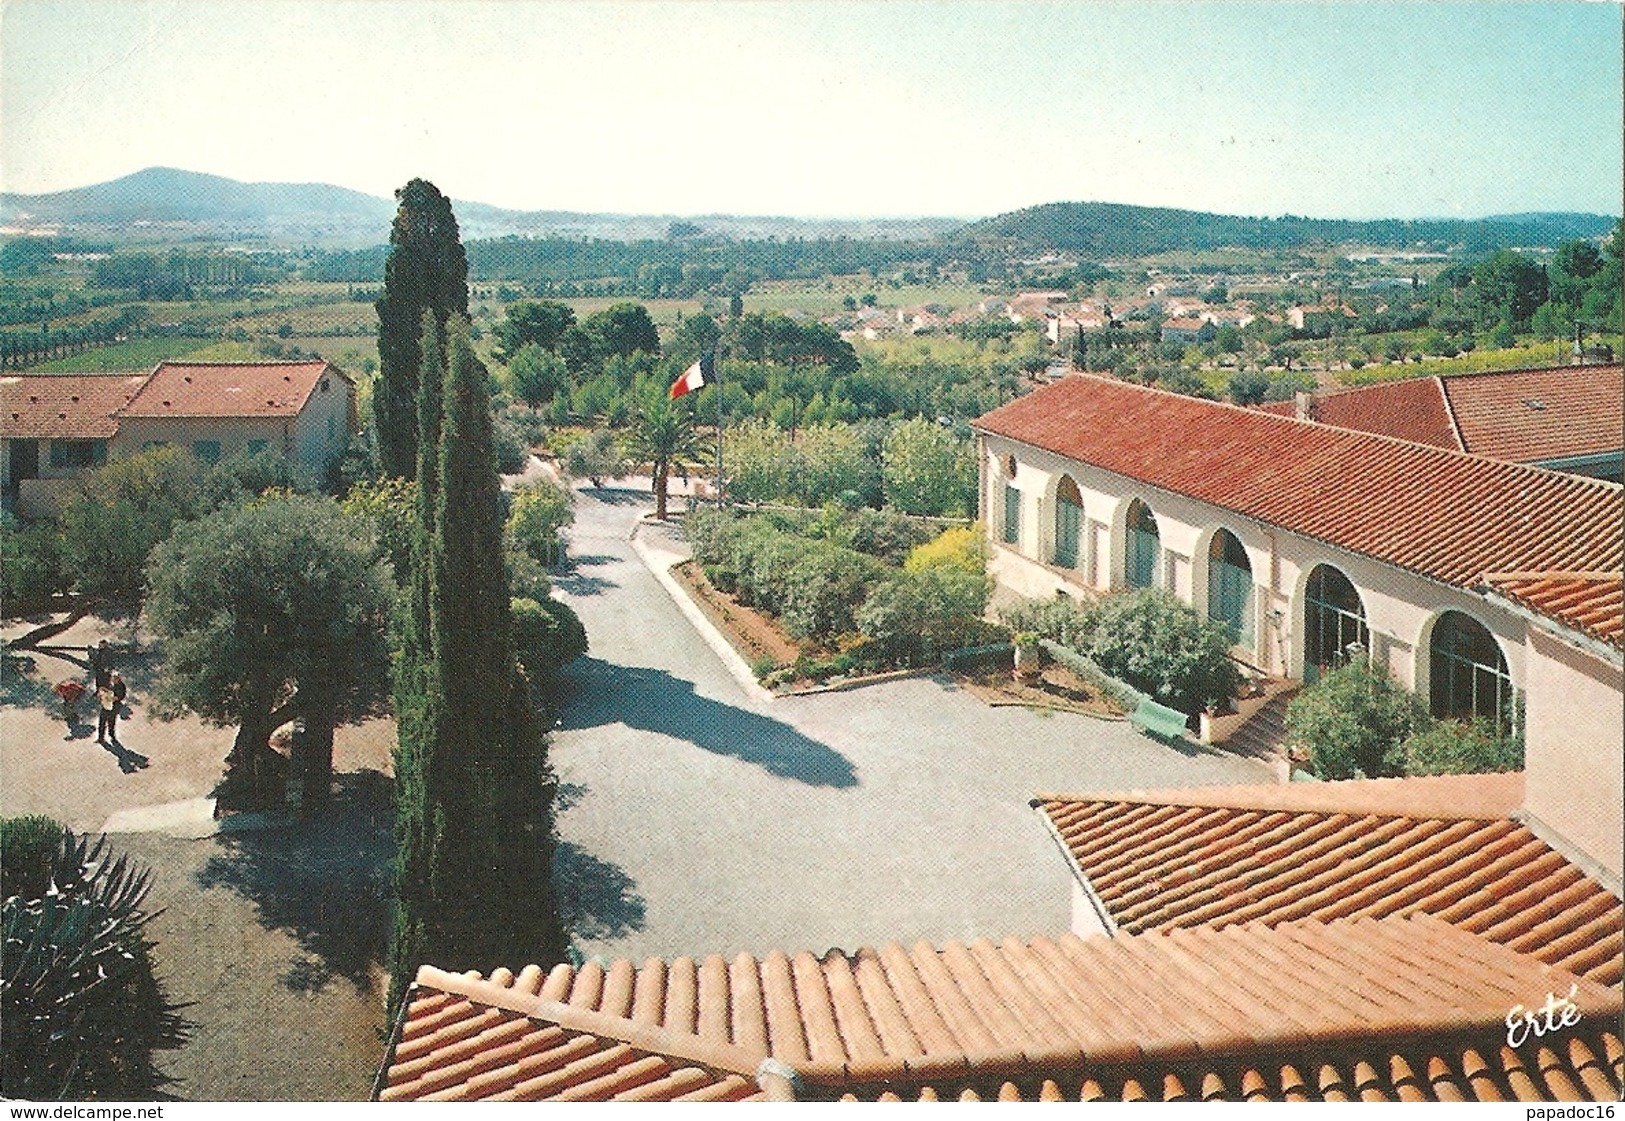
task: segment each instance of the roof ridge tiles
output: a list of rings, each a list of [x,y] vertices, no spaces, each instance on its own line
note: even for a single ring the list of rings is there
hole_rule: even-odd
[[[461,995],[469,1001],[555,1024],[568,1029],[622,1042],[637,1050],[673,1057],[717,1070],[753,1079],[760,1062],[767,1057],[731,1043],[642,1024],[627,1019],[542,998],[480,978],[476,980],[425,965],[419,968],[416,986]]]

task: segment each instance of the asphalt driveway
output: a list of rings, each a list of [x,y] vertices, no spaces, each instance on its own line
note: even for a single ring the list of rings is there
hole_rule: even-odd
[[[576,569],[555,583],[586,623],[592,652],[570,672],[570,699],[551,754],[564,786],[558,880],[584,952],[611,957],[809,948],[1057,932],[1069,921],[1069,880],[1062,861],[1027,800],[1038,790],[1099,791],[1141,787],[1271,781],[1267,767],[1193,746],[1181,750],[1148,740],[1126,725],[1078,715],[989,707],[942,679],[907,679],[848,692],[762,701],[741,685],[635,554],[629,541],[648,496],[613,489],[582,492],[570,541]],[[674,547],[663,528],[645,528],[659,546]]]

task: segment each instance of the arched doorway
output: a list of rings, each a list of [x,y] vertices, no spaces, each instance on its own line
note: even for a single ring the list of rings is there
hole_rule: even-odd
[[[1434,717],[1442,719],[1465,719],[1483,717],[1502,722],[1511,718],[1514,692],[1505,658],[1498,643],[1486,627],[1461,611],[1446,611],[1436,620],[1429,641],[1430,711]]]
[[[1083,503],[1079,487],[1070,476],[1063,476],[1058,484],[1056,494],[1054,563],[1059,567],[1074,569],[1079,565],[1081,529],[1083,522]]]
[[[1208,549],[1208,616],[1228,629],[1233,644],[1251,649],[1254,642],[1253,580],[1249,558],[1239,539],[1232,532],[1221,528],[1214,533]]]
[[[1125,521],[1125,557],[1124,580],[1129,588],[1150,588],[1157,586],[1157,571],[1160,558],[1160,534],[1156,520],[1149,507],[1142,500],[1134,499],[1128,510]]]
[[[1002,540],[1009,545],[1019,546],[1021,538],[1021,493],[1014,484],[1017,470],[1017,462],[1014,456],[1007,456],[1002,462],[1004,479],[1003,492]]]
[[[1311,685],[1331,669],[1347,663],[1350,646],[1357,644],[1369,651],[1370,637],[1363,602],[1352,583],[1342,571],[1330,565],[1322,564],[1312,569],[1306,585],[1304,599],[1303,647],[1304,653],[1303,681]]]

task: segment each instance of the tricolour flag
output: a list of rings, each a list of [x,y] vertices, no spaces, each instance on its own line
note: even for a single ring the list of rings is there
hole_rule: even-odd
[[[710,383],[711,379],[708,375],[706,359],[703,357],[694,363],[675,380],[670,389],[670,398],[675,400]]]

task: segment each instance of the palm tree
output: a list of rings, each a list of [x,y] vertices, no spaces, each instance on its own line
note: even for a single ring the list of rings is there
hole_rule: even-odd
[[[628,451],[635,462],[649,461],[652,466],[652,487],[656,501],[656,518],[663,520],[667,518],[667,483],[671,467],[697,456],[697,442],[692,409],[687,398],[671,399],[665,386],[656,380],[646,380],[636,388]]]

